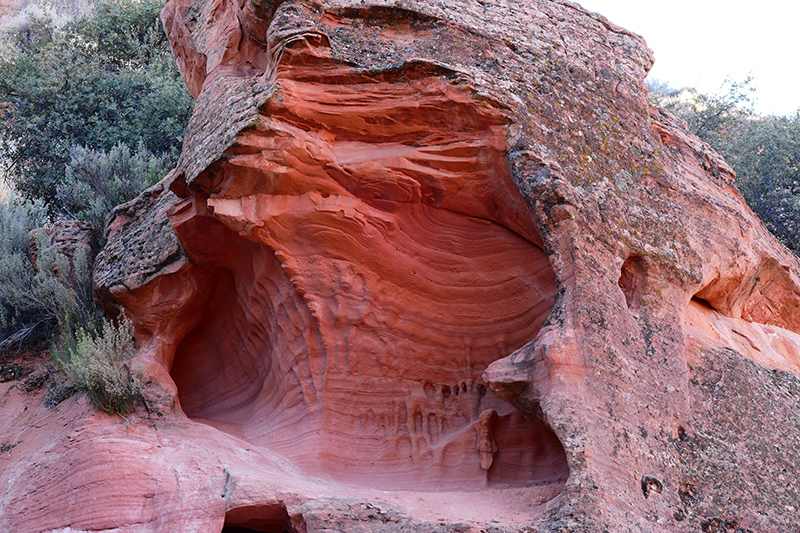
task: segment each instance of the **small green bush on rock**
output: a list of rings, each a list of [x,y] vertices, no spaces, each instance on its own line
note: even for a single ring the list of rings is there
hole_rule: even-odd
[[[80,328],[76,330],[74,336],[57,355],[57,361],[70,378],[77,389],[86,393],[95,407],[111,413],[126,414],[138,403],[142,400],[142,382],[137,373],[130,367],[130,363],[136,352],[131,321],[124,319],[116,324],[109,320],[103,320],[102,325],[95,334]]]

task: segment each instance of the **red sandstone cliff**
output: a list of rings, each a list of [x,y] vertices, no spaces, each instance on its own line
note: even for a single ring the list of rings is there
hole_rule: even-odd
[[[140,349],[137,367],[148,376],[147,406],[127,419],[93,413],[84,399],[71,400],[50,413],[20,387],[3,387],[2,435],[17,444],[3,455],[0,527],[10,531],[218,532],[239,527],[265,532],[791,531],[796,528],[800,390],[800,264],[770,236],[737,194],[731,169],[670,114],[648,105],[643,80],[653,60],[641,38],[562,0],[421,2],[168,0],[162,17],[185,80],[198,101],[178,168],[160,184],[117,210],[94,272],[98,295],[111,312],[124,310],[135,322]]]

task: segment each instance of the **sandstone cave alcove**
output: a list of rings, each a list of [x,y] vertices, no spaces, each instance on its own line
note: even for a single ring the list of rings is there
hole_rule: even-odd
[[[340,253],[330,259],[318,254],[298,258],[238,235],[207,216],[201,232],[179,228],[189,250],[203,250],[209,230],[221,232],[213,240],[226,243],[212,254],[194,253],[205,261],[197,266],[208,273],[209,295],[199,324],[177,346],[171,371],[182,410],[189,417],[285,456],[310,475],[388,490],[472,490],[564,484],[569,474],[564,448],[552,430],[498,398],[481,380],[487,366],[533,340],[553,307],[556,279],[543,249],[501,225],[427,206],[391,205],[387,215],[395,218],[385,246],[367,261]],[[327,235],[338,228],[331,224],[319,232]],[[360,246],[384,242],[371,237]],[[348,239],[336,249],[347,251]]]

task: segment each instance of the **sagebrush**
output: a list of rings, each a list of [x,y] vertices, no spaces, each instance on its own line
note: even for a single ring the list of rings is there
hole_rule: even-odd
[[[0,350],[17,349],[32,341],[52,338],[53,333],[58,324],[79,323],[86,324],[95,310],[91,290],[91,276],[88,263],[88,258],[83,250],[78,251],[72,261],[54,247],[42,231],[35,231],[49,222],[43,202],[24,200],[12,196],[8,202],[0,202]],[[37,257],[34,265],[32,247],[36,250]]]
[[[57,362],[70,378],[77,390],[84,392],[96,408],[112,413],[126,414],[138,403],[142,400],[142,382],[137,371],[131,368],[131,362],[136,352],[132,326],[130,320],[124,319],[116,323],[105,318],[95,333],[78,327],[73,336],[57,354]]]
[[[146,188],[154,184],[168,173],[171,164],[167,156],[158,156],[149,151],[142,142],[134,152],[121,142],[108,151],[96,150],[79,146],[73,147],[70,161],[65,170],[65,177],[57,184],[57,196],[60,207],[71,217],[88,222],[94,227],[99,236],[103,233],[106,218],[114,207],[134,198]]]

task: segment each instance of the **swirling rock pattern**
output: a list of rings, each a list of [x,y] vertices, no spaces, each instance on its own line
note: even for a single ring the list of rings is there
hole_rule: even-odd
[[[517,532],[790,531],[800,496],[790,478],[800,467],[795,450],[800,444],[800,266],[744,205],[727,164],[668,113],[647,104],[644,80],[653,58],[641,38],[565,0],[448,0],[444,2],[369,0],[168,0],[161,16],[183,75],[197,103],[177,169],[160,184],[116,211],[94,273],[98,297],[110,312],[124,312],[134,320],[140,350],[135,364],[146,376],[146,408],[126,419],[92,413],[80,398],[49,415],[35,397],[3,383],[2,439],[6,439],[0,526],[11,531],[172,531],[351,532],[366,531]]]
[[[172,370],[183,410],[191,417],[237,424],[243,437],[281,452],[315,473],[382,486],[469,486],[481,478],[509,483],[554,482],[567,476],[556,437],[540,424],[526,421],[488,391],[479,377],[490,363],[533,339],[552,306],[556,283],[530,214],[514,185],[505,158],[505,109],[490,101],[482,102],[457,82],[458,72],[424,60],[370,70],[358,69],[331,57],[331,44],[319,26],[319,15],[300,3],[284,3],[279,8],[268,33],[280,53],[259,108],[212,167],[194,176],[194,157],[189,149],[183,156],[183,174],[172,187],[186,196],[171,218],[192,262],[215,274],[221,297],[204,322],[178,346]],[[487,411],[496,413],[493,437],[498,443],[495,457],[482,463],[474,441],[481,414]],[[229,79],[212,80],[200,97],[196,136],[217,130],[210,114],[219,101],[215,85],[230,83]],[[221,245],[209,250],[210,233]],[[526,428],[518,439],[511,427]],[[207,146],[190,138],[189,146]]]

